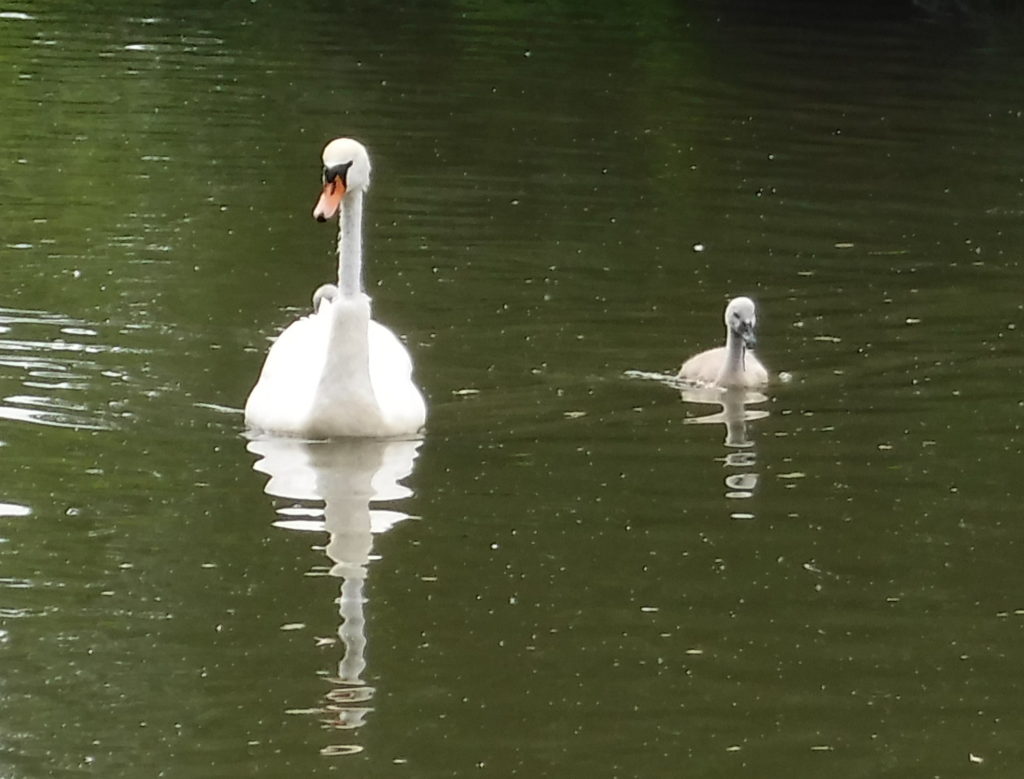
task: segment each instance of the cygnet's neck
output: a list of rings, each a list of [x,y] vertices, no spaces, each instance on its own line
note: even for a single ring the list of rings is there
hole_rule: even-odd
[[[727,337],[725,351],[725,358],[718,381],[722,383],[742,376],[744,371],[744,360],[746,348],[742,337],[735,333],[732,328],[727,328]]]
[[[361,229],[363,192],[358,190],[350,191],[343,197],[339,213],[339,225],[338,246],[339,264],[338,268],[340,293],[343,297],[352,298],[362,293],[361,264]]]

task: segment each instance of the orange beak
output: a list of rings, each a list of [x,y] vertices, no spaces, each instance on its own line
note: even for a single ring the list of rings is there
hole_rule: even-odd
[[[320,222],[324,222],[334,217],[340,206],[341,200],[346,191],[345,186],[340,176],[331,181],[325,181],[322,193],[313,211],[314,218]]]

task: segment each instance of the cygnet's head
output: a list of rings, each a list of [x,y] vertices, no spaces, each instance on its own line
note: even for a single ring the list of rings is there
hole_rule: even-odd
[[[350,191],[364,191],[369,187],[371,167],[367,151],[362,144],[352,138],[337,138],[326,145],[323,152],[323,188],[322,193],[313,211],[313,216],[318,221],[323,222],[333,217],[339,210],[343,196]]]
[[[321,306],[326,302],[331,303],[338,297],[339,293],[338,287],[333,284],[327,283],[318,287],[313,294],[312,303],[312,308],[314,313],[318,312]]]
[[[754,301],[747,297],[737,297],[730,301],[725,310],[724,320],[728,330],[741,338],[745,347],[752,349],[756,344],[755,330],[756,326],[756,313]]]

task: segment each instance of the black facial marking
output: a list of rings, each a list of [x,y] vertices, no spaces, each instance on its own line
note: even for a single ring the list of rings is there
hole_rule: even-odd
[[[323,183],[333,183],[339,176],[343,184],[347,189],[347,175],[349,170],[353,163],[349,162],[329,167],[324,167],[323,172]]]

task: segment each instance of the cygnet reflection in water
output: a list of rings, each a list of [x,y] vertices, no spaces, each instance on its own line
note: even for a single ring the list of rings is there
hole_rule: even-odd
[[[756,470],[756,447],[748,435],[747,423],[770,416],[768,410],[747,408],[751,404],[767,402],[767,397],[756,391],[735,388],[726,390],[710,387],[688,387],[680,390],[682,401],[689,403],[720,406],[720,410],[708,414],[688,417],[684,420],[684,424],[724,424],[726,428],[725,446],[729,449],[724,458],[724,464],[730,471],[725,480],[725,497],[731,499],[747,499],[753,497],[760,477]],[[748,511],[734,511],[729,515],[735,519],[754,519],[754,514]]]
[[[322,721],[333,730],[354,730],[364,726],[375,690],[364,682],[366,642],[363,587],[368,575],[374,534],[386,531],[410,515],[399,511],[370,508],[374,502],[399,500],[413,495],[401,482],[412,473],[421,441],[356,439],[327,442],[307,442],[291,439],[269,438],[250,440],[246,448],[261,458],[252,467],[270,477],[265,488],[267,494],[292,501],[323,502],[323,509],[296,505],[278,508],[279,520],[273,524],[287,529],[325,531],[330,535],[325,551],[333,564],[328,573],[343,580],[338,601],[341,622],[337,633],[345,652],[324,704],[301,712],[326,715]],[[336,744],[325,747],[324,754],[353,754],[363,750],[359,744]]]

